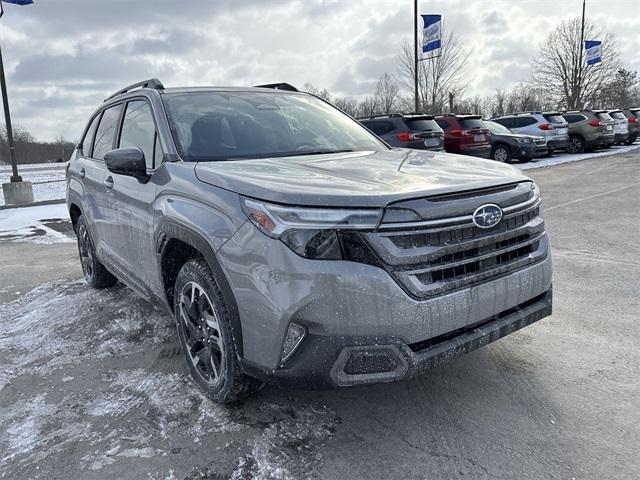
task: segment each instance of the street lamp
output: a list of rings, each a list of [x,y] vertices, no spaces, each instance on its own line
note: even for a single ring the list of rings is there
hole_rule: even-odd
[[[12,174],[9,182],[2,185],[5,202],[5,204],[13,204],[32,203],[34,200],[31,182],[23,182],[21,177],[18,173],[12,127],[8,100],[4,67],[1,48],[0,49],[0,86],[3,102],[7,139],[12,170]],[[19,5],[25,5],[33,3],[33,0],[0,0],[0,19],[4,13],[2,2],[11,3]]]

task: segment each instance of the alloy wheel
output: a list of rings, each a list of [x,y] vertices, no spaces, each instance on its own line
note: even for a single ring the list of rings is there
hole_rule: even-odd
[[[225,353],[218,313],[201,285],[194,282],[188,282],[182,289],[180,294],[179,311],[188,357],[203,380],[210,384],[217,384],[221,379],[224,371]]]
[[[581,153],[582,147],[582,143],[579,138],[575,137],[574,137],[570,139],[569,145],[569,149],[571,153]]]
[[[494,153],[494,158],[496,161],[505,162],[508,160],[508,152],[503,148],[497,148]]]
[[[90,279],[93,275],[93,254],[91,241],[86,226],[83,224],[78,227],[78,241],[80,258],[83,271],[86,278]]]

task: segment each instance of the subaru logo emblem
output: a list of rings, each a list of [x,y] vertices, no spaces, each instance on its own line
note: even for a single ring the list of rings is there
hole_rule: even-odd
[[[493,227],[499,223],[502,218],[503,213],[501,208],[494,204],[487,204],[479,207],[474,211],[473,216],[473,220],[474,224],[480,228],[484,229]]]

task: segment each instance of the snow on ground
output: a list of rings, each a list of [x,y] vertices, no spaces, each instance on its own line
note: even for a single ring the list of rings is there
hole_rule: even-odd
[[[17,242],[29,242],[43,244],[48,244],[62,242],[72,242],[76,240],[72,229],[66,204],[56,204],[0,210],[0,240],[7,240]]]
[[[512,165],[522,170],[526,170],[547,167],[584,160],[612,155],[614,154],[625,153],[636,150],[640,151],[640,144],[636,143],[628,146],[614,146],[605,150],[597,150],[592,152],[579,154],[575,154],[555,153],[552,157],[539,159],[539,160],[524,164],[520,163],[513,163]]]
[[[32,182],[33,193],[35,201],[41,201],[65,198],[65,190],[66,188],[64,164],[36,164],[32,165],[19,165],[19,173],[24,181]],[[0,184],[9,182],[11,175],[11,168],[3,165],[0,169]],[[0,205],[4,205],[4,196],[0,194]]]
[[[322,459],[317,450],[334,434],[339,420],[333,411],[312,402],[300,402],[267,390],[239,408],[224,407],[207,400],[189,378],[176,337],[174,321],[166,312],[155,309],[122,285],[95,291],[81,281],[47,283],[24,295],[15,302],[0,305],[0,449],[0,478],[52,478],[51,472],[66,472],[65,478],[122,478],[123,467],[134,478],[161,478],[173,469],[191,473],[188,478],[285,479],[309,478]]]

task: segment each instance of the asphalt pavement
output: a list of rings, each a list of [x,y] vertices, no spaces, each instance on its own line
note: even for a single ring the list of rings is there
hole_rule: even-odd
[[[114,478],[201,479],[289,478],[366,479],[637,479],[640,468],[640,315],[640,155],[637,151],[526,172],[541,185],[554,257],[554,315],[497,342],[407,382],[322,392],[290,391],[268,387],[244,404],[227,409],[205,400],[188,377],[169,315],[153,309],[121,285],[101,292],[88,289],[81,279],[75,243],[36,244],[6,240],[0,244],[0,478],[94,479]]]

